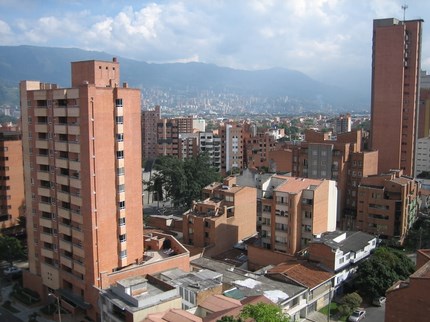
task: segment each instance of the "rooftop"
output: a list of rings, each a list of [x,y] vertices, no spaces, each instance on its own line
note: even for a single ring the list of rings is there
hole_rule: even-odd
[[[223,283],[231,286],[230,292],[233,292],[231,297],[239,299],[251,296],[264,295],[269,298],[275,303],[280,303],[295,296],[304,292],[307,288],[286,282],[281,282],[267,277],[262,273],[255,273],[245,270],[237,268],[233,265],[228,264],[204,257],[202,257],[192,261],[190,264],[195,267],[209,269],[223,274]],[[225,292],[226,296],[230,296],[228,292]]]
[[[275,191],[285,192],[292,193],[298,193],[303,190],[308,189],[312,186],[318,186],[325,180],[321,179],[312,179],[296,177],[283,177],[285,181],[278,185],[274,190]]]
[[[368,245],[370,241],[376,238],[375,236],[359,231],[335,231],[333,232],[327,232],[322,234],[320,238],[315,239],[311,242],[316,243],[323,243],[333,249],[341,249],[344,253],[351,252],[356,252],[363,249]]]
[[[268,271],[268,274],[281,274],[306,287],[312,289],[325,282],[331,279],[334,275],[320,268],[305,261],[290,260],[284,263],[278,265]]]

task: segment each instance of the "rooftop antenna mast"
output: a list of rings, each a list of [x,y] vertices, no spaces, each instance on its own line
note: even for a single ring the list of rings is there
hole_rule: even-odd
[[[401,7],[403,11],[403,23],[405,20],[405,13],[407,8],[408,10],[408,5],[406,4],[402,5]]]

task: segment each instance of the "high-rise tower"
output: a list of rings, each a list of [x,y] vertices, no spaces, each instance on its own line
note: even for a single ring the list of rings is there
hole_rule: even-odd
[[[139,134],[141,129],[140,90],[128,88],[126,83],[119,87],[120,65],[115,58],[112,62],[98,61],[84,61],[72,63],[72,88],[59,88],[53,84],[47,84],[36,81],[23,81],[20,85],[20,99],[22,114],[23,143],[28,239],[29,272],[24,275],[24,284],[44,296],[50,292],[61,296],[64,305],[70,305],[94,316],[103,274],[111,273],[143,259],[143,235],[141,165],[141,138]]]
[[[413,176],[414,172],[414,160],[417,120],[417,109],[419,105],[419,87],[422,20],[400,21],[394,18],[373,20],[372,90],[371,103],[371,149],[379,151],[378,168],[380,172],[387,172],[391,169],[403,169],[405,175]]]

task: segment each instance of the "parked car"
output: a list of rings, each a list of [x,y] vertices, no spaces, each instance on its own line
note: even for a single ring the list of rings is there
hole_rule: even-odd
[[[361,320],[365,318],[366,312],[364,309],[357,309],[349,316],[348,321],[353,322],[361,321]]]
[[[384,297],[380,296],[382,297],[378,297],[374,299],[373,299],[372,303],[374,306],[378,306],[379,307],[386,303],[386,297]]]
[[[21,268],[19,268],[15,266],[10,266],[3,270],[3,274],[6,276],[12,276],[21,274],[22,272]]]

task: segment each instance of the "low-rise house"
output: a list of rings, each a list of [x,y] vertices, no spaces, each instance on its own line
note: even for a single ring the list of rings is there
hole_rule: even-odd
[[[108,289],[100,291],[100,304],[101,320],[107,322],[135,322],[142,321],[148,314],[163,311],[170,309],[177,309],[181,308],[181,298],[177,289],[169,284],[157,279],[150,275],[146,275],[145,277],[141,276],[132,277],[118,281]]]
[[[186,311],[179,309],[170,309],[170,310],[163,312],[150,314],[142,321],[145,322],[202,322],[202,319],[199,317]]]
[[[313,312],[319,310],[329,304],[329,302],[332,296],[332,290],[334,274],[326,271],[306,261],[291,260],[274,267],[267,272],[267,276],[277,280],[302,286],[307,289],[305,305],[295,308],[291,308],[288,312],[293,318],[295,320],[306,317]]]
[[[335,273],[334,285],[335,289],[341,288],[342,283],[351,277],[356,270],[359,262],[370,255],[377,245],[377,237],[360,231],[337,231],[324,233],[318,238],[314,239],[309,245],[305,252],[306,256],[310,261],[317,262],[324,268],[329,271]]]
[[[280,307],[284,313],[290,315],[293,321],[301,318],[300,313],[302,309],[306,308],[307,304],[308,291],[307,287],[284,280],[281,281],[265,276],[265,270],[254,272],[247,271],[222,262],[216,261],[212,259],[201,257],[190,262],[194,269],[209,269],[223,274],[223,295],[237,300],[242,301],[248,297],[263,295],[269,299],[276,305]]]
[[[215,294],[222,294],[223,290],[222,285],[222,274],[206,269],[196,272],[188,272],[178,269],[172,269],[161,273],[160,273],[158,277],[169,284],[179,289],[179,293],[182,299],[182,309],[187,310],[195,307],[204,301],[206,298]]]

